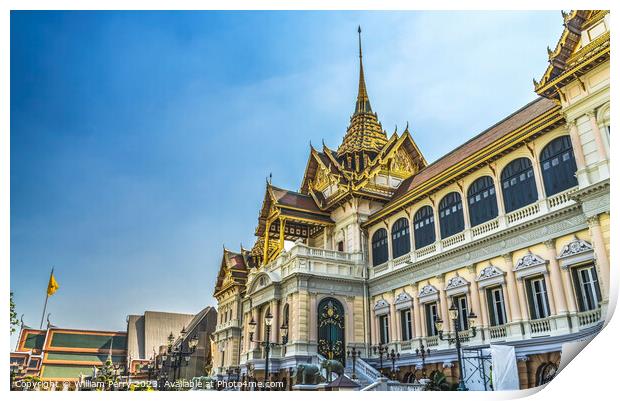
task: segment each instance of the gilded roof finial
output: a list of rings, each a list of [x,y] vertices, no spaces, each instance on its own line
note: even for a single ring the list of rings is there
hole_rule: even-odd
[[[366,112],[372,112],[366,88],[363,68],[362,55],[361,32],[361,28],[362,27],[358,26],[358,35],[359,57],[360,68],[359,71],[359,80],[358,93],[356,105],[355,112],[354,114]]]

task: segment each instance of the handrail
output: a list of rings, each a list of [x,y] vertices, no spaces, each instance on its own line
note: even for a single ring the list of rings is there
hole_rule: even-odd
[[[357,358],[356,363],[356,374],[360,374],[369,381],[376,382],[378,378],[382,376],[380,372],[363,359],[361,358]]]

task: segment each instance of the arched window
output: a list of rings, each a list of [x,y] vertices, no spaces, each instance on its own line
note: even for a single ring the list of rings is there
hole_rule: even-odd
[[[498,208],[494,184],[492,178],[488,176],[484,176],[477,179],[472,183],[468,190],[468,206],[471,226],[473,227],[497,217],[498,213]]]
[[[388,260],[388,245],[387,230],[382,228],[374,233],[372,237],[372,250],[373,266],[380,265]]]
[[[534,174],[531,162],[528,158],[518,158],[509,163],[504,169],[501,174],[502,187],[505,209],[507,213],[518,209],[536,201],[538,196]]]
[[[575,175],[577,168],[571,142],[569,136],[563,136],[555,139],[545,146],[540,155],[540,161],[546,195],[549,196],[556,194],[577,185],[577,180]]]
[[[445,196],[439,203],[439,213],[441,237],[445,238],[464,230],[464,222],[461,198],[460,194],[456,192],[452,192]]]
[[[414,220],[414,231],[415,245],[416,249],[422,248],[435,242],[435,231],[433,209],[429,206],[424,206],[415,213]]]
[[[410,250],[410,234],[409,223],[407,218],[401,218],[396,221],[392,227],[391,233],[392,237],[392,247],[393,259],[403,255],[407,254]]]
[[[283,323],[281,324],[285,325],[290,328],[289,323],[289,305],[287,304],[285,304],[283,308]],[[281,340],[284,344],[288,342],[288,336],[284,337],[283,336]]]

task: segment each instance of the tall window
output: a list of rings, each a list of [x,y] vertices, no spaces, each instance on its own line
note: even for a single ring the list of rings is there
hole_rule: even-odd
[[[507,323],[502,286],[487,289],[487,299],[490,321],[491,326],[503,325]]]
[[[577,169],[571,142],[569,136],[563,136],[555,139],[545,146],[541,153],[540,160],[545,190],[547,196],[553,195],[575,186],[578,184],[575,173]]]
[[[283,308],[283,324],[285,324],[288,328],[289,326],[289,305],[287,304],[285,304]],[[288,342],[288,339],[286,337],[282,337],[282,343],[284,343]],[[286,339],[287,341],[285,342],[284,340]]]
[[[506,212],[510,212],[537,201],[538,196],[534,174],[531,162],[528,158],[518,158],[507,165],[501,173],[501,178],[504,203]]]
[[[407,341],[412,339],[412,318],[411,309],[405,309],[400,312],[401,322],[401,332],[403,341]]]
[[[592,265],[575,268],[572,269],[573,282],[576,291],[576,295],[580,311],[586,311],[598,308],[599,303],[601,300],[600,288],[596,271],[596,268]]]
[[[387,344],[390,342],[389,333],[389,324],[388,315],[380,315],[379,318],[380,340],[380,344]]]
[[[435,231],[433,209],[429,206],[424,206],[415,213],[414,220],[414,229],[415,245],[416,249],[422,248],[435,242]]]
[[[492,178],[488,176],[484,176],[479,178],[472,183],[468,190],[468,202],[470,221],[471,226],[473,227],[497,217],[498,213],[498,208],[494,184]]]
[[[547,292],[544,278],[543,276],[527,280],[526,281],[526,287],[531,319],[540,319],[548,317],[550,315],[548,303]]]
[[[469,314],[468,308],[467,297],[463,295],[454,298],[454,303],[457,308],[458,312],[458,318],[459,326],[460,330],[468,330],[469,328],[468,314]]]
[[[392,227],[391,233],[392,237],[392,248],[393,258],[395,258],[406,254],[410,252],[410,235],[409,222],[407,218],[401,218],[396,221]]]
[[[461,198],[460,194],[456,192],[452,192],[445,196],[439,203],[439,213],[441,237],[444,238],[451,236],[464,230],[464,222]]]
[[[433,336],[437,335],[437,329],[436,331],[435,323],[438,317],[438,313],[437,302],[432,302],[434,303],[429,303],[425,304],[425,310],[426,326],[427,336]]]
[[[374,233],[372,237],[372,248],[373,266],[380,265],[388,260],[388,245],[387,230],[382,228]]]

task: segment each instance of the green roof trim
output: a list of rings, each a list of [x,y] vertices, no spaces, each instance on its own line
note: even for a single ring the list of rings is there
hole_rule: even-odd
[[[62,333],[54,332],[52,337],[51,346],[54,347],[79,348],[110,349],[110,343],[112,340],[112,348],[118,350],[126,350],[126,335],[115,336],[95,334],[75,333]]]
[[[24,348],[31,349],[42,349],[44,344],[45,338],[45,334],[28,333],[25,340],[24,344]]]
[[[103,363],[108,359],[108,354],[94,354],[90,353],[82,354],[71,353],[51,352],[47,352],[47,360],[50,361],[60,360],[64,361],[91,362],[95,363],[99,362]],[[112,361],[116,363],[122,363],[126,360],[124,356],[114,355],[112,357]]]
[[[44,365],[42,375],[43,379],[44,378],[71,379],[75,379],[79,378],[80,374],[84,374],[86,376],[90,376],[93,372],[93,368],[90,366],[83,366],[61,365]]]

